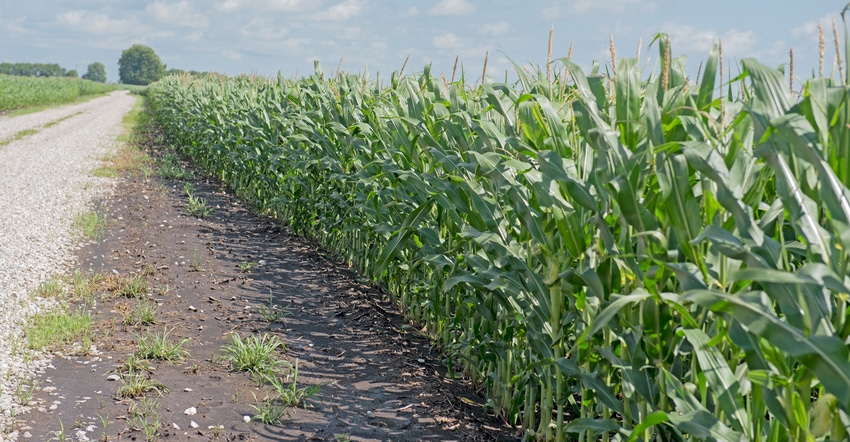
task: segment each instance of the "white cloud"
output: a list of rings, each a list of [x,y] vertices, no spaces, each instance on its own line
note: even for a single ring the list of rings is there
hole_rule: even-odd
[[[204,36],[204,33],[201,31],[197,31],[190,34],[186,37],[187,40],[193,42],[197,42],[201,40]]]
[[[14,20],[4,20],[0,19],[0,29],[9,35],[19,35],[30,34],[34,32],[24,25],[27,17],[20,17]]]
[[[822,23],[825,39],[829,41],[832,34],[832,21],[835,20],[838,25],[840,31],[840,17],[836,14],[829,14],[817,20],[809,20],[796,27],[791,30],[791,35],[795,37],[801,37],[811,41],[818,42],[818,24]]]
[[[304,13],[314,10],[321,5],[321,1],[311,0],[225,0],[214,5],[216,10],[227,12],[233,12],[241,10],[253,10]]]
[[[231,60],[236,61],[242,59],[243,55],[243,54],[239,52],[232,49],[226,49],[222,51],[221,50],[221,54]]]
[[[699,29],[693,26],[674,24],[668,24],[662,27],[662,31],[667,32],[670,36],[672,48],[677,52],[695,55],[707,54],[718,40],[722,40],[724,55],[733,57],[742,56],[753,56],[753,49],[757,44],[756,34],[752,31],[743,31],[736,29],[727,30],[721,34],[714,30],[708,29]]]
[[[345,21],[355,16],[360,14],[367,4],[369,0],[346,0],[332,6],[325,11],[314,14],[313,17],[315,20],[328,21]]]
[[[478,33],[481,34],[494,37],[504,35],[509,31],[510,27],[509,23],[505,21],[501,21],[499,22],[490,24],[486,24],[478,28]]]
[[[555,19],[577,14],[583,14],[597,12],[619,15],[634,12],[637,8],[644,12],[656,9],[659,5],[653,1],[648,2],[643,0],[577,0],[565,5],[561,3],[554,3],[544,9],[542,13],[543,17],[551,19]]]
[[[245,26],[239,31],[239,34],[251,40],[261,40],[265,41],[274,40],[279,40],[289,33],[289,30],[281,26],[277,26],[274,21],[266,18],[255,17]]]
[[[477,9],[475,5],[466,0],[441,0],[438,4],[431,8],[429,12],[434,15],[448,15],[452,16],[463,15],[474,13]]]
[[[148,5],[145,10],[157,21],[163,23],[184,27],[206,28],[209,24],[209,20],[205,15],[198,11],[187,1],[185,0],[175,3],[169,3],[158,1]]]
[[[131,21],[111,19],[108,15],[76,10],[78,11],[70,11],[57,15],[56,22],[75,30],[97,35],[110,34],[124,34],[126,30],[135,28],[135,26]]]
[[[453,33],[444,33],[444,34],[433,37],[433,44],[436,48],[443,49],[455,49],[459,47],[460,41],[458,37]]]

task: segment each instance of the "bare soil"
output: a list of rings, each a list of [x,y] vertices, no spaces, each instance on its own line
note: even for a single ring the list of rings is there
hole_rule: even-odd
[[[279,441],[390,440],[404,441],[429,440],[499,441],[516,440],[516,432],[484,410],[485,399],[464,380],[448,378],[439,353],[415,327],[405,321],[381,291],[309,241],[290,234],[273,220],[253,213],[209,178],[193,180],[196,192],[215,211],[203,220],[188,215],[182,181],[137,175],[123,178],[114,195],[103,203],[110,223],[104,240],[84,246],[79,253],[79,269],[124,277],[143,276],[148,284],[147,296],[157,302],[156,323],[143,326],[126,325],[123,320],[139,301],[107,291],[98,294],[94,306],[97,350],[85,355],[58,355],[42,378],[33,411],[20,417],[20,434],[28,433],[33,440],[57,440],[64,435],[73,440],[146,440],[146,436],[132,412],[144,400],[159,404],[157,440],[275,440]],[[308,407],[289,408],[280,425],[243,420],[258,413],[256,407],[270,392],[245,372],[232,372],[220,357],[233,332],[243,337],[265,333],[278,337],[286,346],[277,356],[298,367],[298,386],[320,385],[320,393],[308,400]],[[185,339],[189,356],[177,362],[148,361],[151,368],[144,376],[165,386],[169,392],[147,392],[144,397],[120,398],[116,394],[123,381],[107,379],[138,350],[139,336],[166,331],[171,342]],[[185,414],[193,406],[197,414]]]

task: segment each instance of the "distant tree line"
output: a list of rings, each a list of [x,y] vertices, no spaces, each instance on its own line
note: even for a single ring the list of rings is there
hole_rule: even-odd
[[[16,76],[41,77],[68,77],[79,78],[79,73],[75,70],[67,70],[55,63],[14,63],[4,62],[0,64],[0,74]],[[106,80],[105,66],[99,62],[94,62],[88,66],[88,70],[81,78],[105,84]]]
[[[49,64],[37,63],[11,63],[5,62],[0,64],[0,73],[8,75],[23,76],[46,77],[78,77],[77,70],[67,70],[54,63]]]

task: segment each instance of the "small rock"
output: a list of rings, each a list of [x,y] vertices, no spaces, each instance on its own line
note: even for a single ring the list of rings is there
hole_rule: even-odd
[[[49,408],[50,411],[53,411],[57,409],[58,407],[58,405],[56,404],[52,404]]]
[[[248,423],[251,421],[251,416],[247,415],[244,415],[243,418],[243,422]]]
[[[421,359],[417,359],[417,362],[421,363],[425,363],[426,362],[425,359],[419,358]]]
[[[197,409],[194,407],[190,407],[184,411],[184,414],[187,415],[191,416],[197,414]]]
[[[25,431],[22,436],[25,438],[31,438],[33,437],[31,433],[29,431]]]
[[[367,417],[372,418],[376,417],[375,416],[375,413],[371,411],[367,411],[366,413]]]
[[[191,392],[192,390],[193,389],[188,387],[184,389],[184,392]]]
[[[178,424],[176,423],[172,423],[173,428],[177,430],[180,430],[180,428]]]
[[[106,379],[109,381],[117,381],[121,379],[119,375],[117,374],[111,374],[113,375],[109,375]]]
[[[200,426],[194,421],[190,421],[190,427],[194,429],[194,428],[198,428]]]
[[[189,308],[190,311],[196,311],[196,308],[192,305],[190,305]]]

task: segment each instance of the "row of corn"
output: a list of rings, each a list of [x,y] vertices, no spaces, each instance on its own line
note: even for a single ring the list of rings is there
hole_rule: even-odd
[[[412,320],[418,321],[441,346],[452,373],[467,375],[488,394],[488,407],[533,440],[709,440],[732,441],[847,440],[850,427],[850,277],[850,113],[848,88],[831,78],[808,79],[801,97],[793,97],[781,72],[746,58],[737,78],[720,84],[718,48],[713,48],[697,84],[687,81],[684,57],[671,58],[663,37],[658,71],[644,79],[637,59],[618,60],[616,75],[586,74],[567,59],[553,80],[517,68],[517,84],[485,82],[475,87],[434,77],[427,67],[421,74],[372,79],[343,73],[329,78],[320,71],[301,79],[168,77],[149,90],[151,108],[172,142],[244,198],[301,234],[315,238],[381,284]]]
[[[65,103],[76,100],[80,96],[104,93],[115,89],[115,85],[107,85],[82,79],[65,77],[29,77],[4,75],[0,74],[0,111],[45,105]]]

